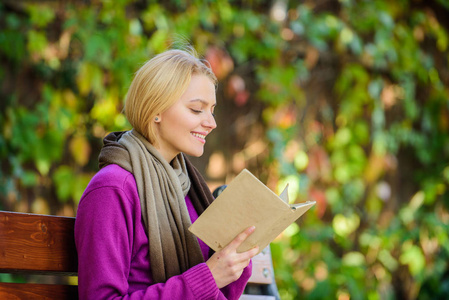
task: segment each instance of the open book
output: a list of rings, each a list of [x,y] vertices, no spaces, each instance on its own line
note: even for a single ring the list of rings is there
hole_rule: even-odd
[[[258,245],[260,252],[284,230],[317,202],[309,201],[303,203],[291,205],[288,204],[288,184],[280,196],[278,196],[246,169],[239,174],[189,228],[190,231],[203,241],[211,248],[216,251],[220,250],[228,244],[240,233],[250,226],[255,226],[255,230],[240,246],[237,250],[239,252],[244,252]]]

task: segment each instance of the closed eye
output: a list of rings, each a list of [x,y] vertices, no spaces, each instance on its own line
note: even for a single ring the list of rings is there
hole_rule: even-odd
[[[199,110],[191,108],[190,109],[193,113],[198,114],[203,113],[203,110]],[[211,114],[215,119],[215,113],[213,112],[211,112]]]

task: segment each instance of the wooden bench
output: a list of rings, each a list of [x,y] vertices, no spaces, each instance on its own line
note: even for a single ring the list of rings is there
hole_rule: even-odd
[[[0,273],[31,274],[66,276],[73,276],[77,274],[77,254],[74,239],[74,218],[17,213],[0,211]],[[0,299],[78,299],[77,286],[65,284],[56,284],[52,285],[31,283],[2,283],[0,285]]]
[[[78,299],[77,286],[68,284],[67,276],[77,276],[77,254],[74,239],[74,226],[75,218],[67,217],[51,216],[0,211],[0,273],[31,275],[51,275],[56,284],[29,283],[16,283],[0,282],[0,299]],[[279,299],[275,286],[269,249],[267,248],[253,259],[253,274],[241,299],[248,300],[264,300]],[[250,295],[245,293],[256,293],[262,295]]]

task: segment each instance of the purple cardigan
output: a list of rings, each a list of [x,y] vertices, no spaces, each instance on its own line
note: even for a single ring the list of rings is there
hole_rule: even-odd
[[[140,203],[135,180],[132,174],[116,165],[109,165],[100,170],[92,179],[85,191],[79,203],[75,225],[75,240],[78,253],[79,265],[78,275],[79,285],[79,299],[86,299],[193,299],[197,300],[206,299],[238,299],[243,292],[245,286],[251,274],[251,264],[246,268],[238,280],[221,289],[218,288],[206,263],[199,264],[189,269],[182,274],[170,278],[164,283],[152,284],[151,270],[149,256],[148,238],[146,234],[142,220]],[[186,203],[192,223],[197,219],[198,215],[188,197],[186,197]],[[199,240],[203,256],[207,261],[209,251],[209,247]]]

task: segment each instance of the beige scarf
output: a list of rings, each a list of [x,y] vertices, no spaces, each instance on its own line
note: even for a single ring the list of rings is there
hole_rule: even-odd
[[[170,277],[181,274],[188,269],[204,261],[197,238],[189,232],[188,228],[191,224],[190,218],[185,201],[185,197],[190,190],[190,182],[183,155],[179,154],[170,165],[154,147],[140,134],[135,129],[127,132],[110,134],[105,140],[105,145],[100,154],[100,168],[110,164],[116,164],[133,174],[136,181],[142,212],[143,219],[146,226],[149,239],[149,252],[152,276],[155,283],[165,282]],[[113,134],[113,139],[106,140]]]

